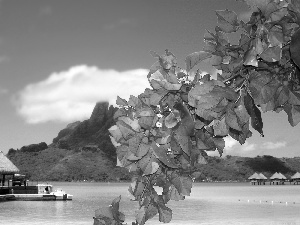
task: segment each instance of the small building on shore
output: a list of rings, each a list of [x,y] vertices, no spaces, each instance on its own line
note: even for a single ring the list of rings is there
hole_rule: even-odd
[[[284,175],[279,172],[278,174],[277,172],[273,174],[270,178],[270,184],[276,185],[274,184],[279,185],[279,184],[283,185],[286,179],[287,179]]]
[[[2,151],[0,151],[0,186],[4,187],[6,182],[5,178],[8,176],[10,176],[14,177],[14,174],[19,172],[19,169],[6,157]],[[9,186],[9,181],[7,178],[7,186]]]
[[[297,184],[300,183],[300,173],[298,172],[297,172],[291,177],[290,181],[291,183],[299,185]]]
[[[252,185],[258,184],[256,185],[263,185],[261,184],[265,185],[265,181],[267,180],[267,176],[266,178],[262,173],[259,174],[255,172],[253,175],[248,178],[250,181]]]

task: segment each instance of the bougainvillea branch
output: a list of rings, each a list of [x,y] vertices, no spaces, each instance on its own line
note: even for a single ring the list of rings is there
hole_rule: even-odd
[[[119,108],[114,117],[117,124],[110,128],[111,140],[117,150],[117,165],[126,168],[133,173],[135,178],[130,186],[129,190],[139,205],[134,224],[142,225],[158,213],[160,222],[170,222],[172,217],[172,210],[165,205],[171,200],[179,201],[190,195],[193,181],[200,174],[199,165],[206,163],[207,151],[218,151],[221,156],[225,146],[224,137],[230,136],[242,144],[251,136],[250,126],[263,136],[263,124],[261,112],[274,111],[278,112],[283,110],[287,113],[289,123],[295,127],[300,121],[300,0],[244,0],[251,7],[252,13],[248,22],[239,20],[237,14],[227,9],[216,11],[218,24],[213,31],[208,31],[204,38],[205,45],[202,51],[192,53],[185,58],[186,68],[178,68],[176,57],[167,49],[163,55],[151,51],[152,56],[157,58],[157,62],[151,67],[147,78],[152,88],[146,90],[137,97],[131,96],[128,101],[119,97],[116,102]],[[102,211],[97,211],[94,224],[122,224],[124,220],[123,215],[118,212],[119,197],[113,203],[104,220]],[[210,74],[202,75],[196,71],[198,63],[206,60],[220,72],[214,80]],[[240,34],[239,44],[234,45],[229,42],[227,34],[236,32]],[[155,186],[162,187],[162,193],[156,193]]]

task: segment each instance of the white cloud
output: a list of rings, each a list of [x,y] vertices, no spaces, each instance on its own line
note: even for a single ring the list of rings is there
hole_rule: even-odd
[[[250,144],[250,143],[246,141],[241,147],[241,149],[243,152],[247,152],[252,151],[256,149],[256,145],[254,144]]]
[[[247,141],[242,145],[240,145],[240,143],[231,137],[229,136],[228,136],[224,138],[225,142],[225,147],[223,153],[223,155],[229,155],[242,156],[252,151],[256,150],[257,145],[256,144],[252,144]],[[211,156],[219,156],[219,155],[218,151],[207,151],[208,155]]]
[[[137,95],[143,92],[146,87],[149,87],[147,76],[148,70],[142,69],[138,69],[120,72],[112,69],[106,70],[84,65],[79,66],[75,66],[66,71],[51,74],[49,77],[42,81],[27,85],[15,98],[14,103],[16,104],[18,113],[29,123],[39,123],[51,121],[55,121],[70,122],[85,119],[89,117],[96,102],[103,101],[108,101],[114,105],[117,95],[123,98],[128,99],[130,95]]]
[[[286,146],[287,142],[286,141],[282,141],[280,142],[274,142],[276,143],[270,142],[266,142],[262,144],[261,148],[266,149],[276,149],[281,148]]]
[[[233,137],[228,136],[224,138],[225,142],[225,150],[229,151],[233,149],[236,145],[239,145],[239,142],[232,138]]]

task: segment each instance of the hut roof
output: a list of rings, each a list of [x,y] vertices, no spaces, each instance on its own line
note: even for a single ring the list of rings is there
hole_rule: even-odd
[[[281,179],[287,179],[283,174],[279,173],[280,180]]]
[[[279,173],[275,172],[277,173],[275,173],[269,178],[272,179],[287,179],[283,174]]]
[[[260,175],[255,172],[253,175],[248,178],[249,180],[254,179],[263,179],[259,176]]]
[[[19,169],[6,157],[2,151],[0,151],[0,174],[13,174],[19,172]]]
[[[271,179],[280,179],[279,174],[277,172],[273,174],[270,178]]]
[[[296,173],[290,178],[295,179],[300,179],[300,173],[298,172]]]
[[[260,173],[258,174],[261,178],[262,179],[267,180],[268,179],[264,174]]]

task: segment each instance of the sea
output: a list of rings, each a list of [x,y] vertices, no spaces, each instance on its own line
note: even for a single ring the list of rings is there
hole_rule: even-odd
[[[183,201],[171,201],[167,204],[173,211],[173,218],[169,225],[224,225],[228,224],[232,225],[269,224],[300,225],[300,185],[263,185],[257,186],[246,183],[194,183],[191,196],[189,196]],[[126,219],[125,223],[129,225],[134,221],[135,211],[138,207],[137,202],[132,201],[132,197],[128,191],[129,183],[100,183],[78,182],[50,182],[55,189],[61,189],[74,196],[72,201],[14,201],[0,202],[0,225],[7,225],[93,225],[93,218],[96,209],[107,206],[111,203],[113,199],[121,195],[120,210],[126,215]],[[156,225],[161,224],[156,216],[145,224]]]

